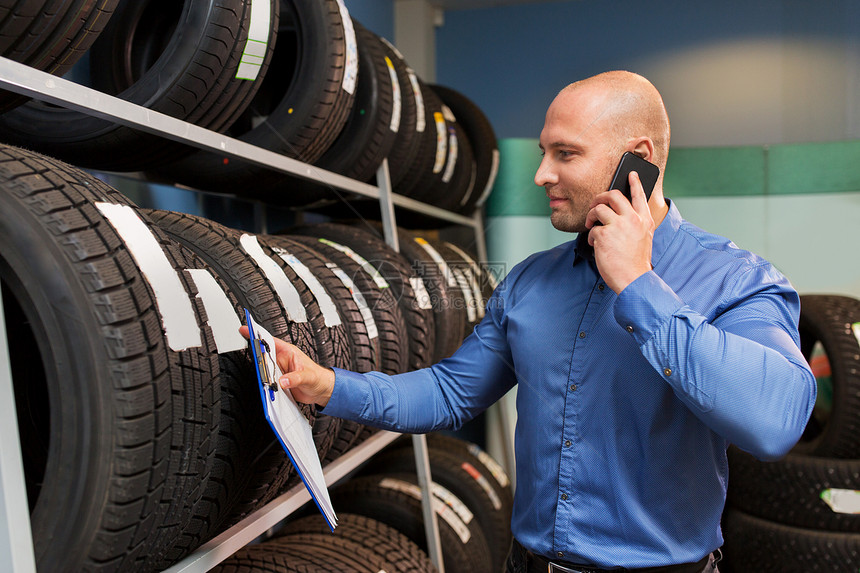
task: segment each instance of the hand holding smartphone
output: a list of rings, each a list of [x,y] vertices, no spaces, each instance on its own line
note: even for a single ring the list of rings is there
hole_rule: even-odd
[[[629,175],[631,171],[636,171],[642,184],[645,193],[646,201],[649,200],[659,175],[659,168],[653,164],[628,151],[624,153],[614,174],[609,190],[618,189],[632,202],[632,197],[629,182]]]

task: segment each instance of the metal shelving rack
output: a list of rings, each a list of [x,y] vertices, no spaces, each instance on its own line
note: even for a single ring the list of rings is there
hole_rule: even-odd
[[[387,161],[378,169],[376,186],[354,180],[148,109],[16,62],[0,56],[0,88],[170,139],[303,178],[310,179],[347,191],[379,200],[385,240],[393,248],[399,252],[394,205],[452,223],[474,228],[477,254],[481,260],[487,260],[483,223],[480,211],[468,218],[392,192]],[[14,395],[5,326],[0,302],[0,446],[0,570],[12,573],[35,573],[35,562],[14,402]],[[203,573],[264,533],[311,498],[302,483],[216,537],[164,573]],[[436,514],[432,509],[430,489],[430,467],[425,435],[414,435],[413,440],[419,481],[423,494],[422,507],[430,557],[440,572],[444,573]],[[396,433],[380,432],[328,465],[324,471],[328,485],[335,483],[396,438]]]

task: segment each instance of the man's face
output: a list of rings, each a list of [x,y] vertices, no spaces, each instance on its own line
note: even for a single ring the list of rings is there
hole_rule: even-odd
[[[580,89],[570,92],[563,92],[550,105],[540,137],[540,144],[544,157],[535,176],[535,184],[544,187],[550,201],[551,221],[555,228],[568,232],[586,232],[584,224],[592,199],[601,192],[606,191],[621,154],[618,143],[613,138],[611,113],[604,97],[589,89]]]

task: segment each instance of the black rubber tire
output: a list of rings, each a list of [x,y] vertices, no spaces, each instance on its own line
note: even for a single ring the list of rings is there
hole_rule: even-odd
[[[376,369],[387,374],[401,373],[407,370],[408,347],[409,341],[405,322],[401,310],[389,287],[380,288],[369,271],[361,266],[363,259],[356,259],[353,251],[344,245],[327,239],[295,234],[289,236],[319,251],[341,269],[353,283],[370,311],[374,326],[377,331],[379,358],[376,362]]]
[[[417,299],[413,285],[423,285],[405,258],[390,247],[381,239],[374,228],[353,226],[335,223],[324,223],[289,229],[290,233],[326,238],[349,247],[373,266],[387,283],[397,301],[406,323],[409,342],[408,370],[416,370],[432,365],[432,361],[436,327],[433,310]]]
[[[418,546],[400,532],[380,521],[354,514],[339,513],[337,527],[333,533],[333,538],[344,538],[357,542],[363,547],[382,557],[385,562],[385,571],[392,573],[432,572],[436,570],[429,558]],[[288,523],[277,535],[274,540],[303,533],[326,534],[322,539],[333,539],[328,527],[321,515],[312,515]],[[318,541],[319,537],[311,541]]]
[[[247,40],[251,17],[251,0],[187,0],[169,4],[171,11],[166,16],[163,5],[149,0],[123,0],[117,7],[106,28],[92,47],[89,55],[93,86],[119,98],[212,130],[224,131],[252,99],[261,82],[236,78]],[[84,167],[112,171],[140,171],[189,153],[196,149],[79,112],[36,101],[32,101],[0,117],[0,131],[7,142],[26,146]],[[265,73],[274,45],[276,26],[271,26],[261,73]],[[278,4],[272,3],[269,17],[274,24],[278,18]]]
[[[392,188],[397,187],[417,155],[425,122],[424,118],[423,99],[420,93],[420,86],[415,72],[409,67],[401,53],[385,38],[377,36],[378,40],[382,43],[386,56],[393,67],[397,77],[401,103],[400,118],[400,124],[395,141],[388,155],[388,162],[389,172]],[[418,131],[418,102],[421,102],[421,110],[422,132]]]
[[[110,18],[119,0],[5,0],[0,7],[0,56],[58,76],[64,75],[86,52],[102,31]],[[0,90],[0,114],[26,102],[28,98],[5,90]]]
[[[250,310],[257,321],[271,333],[294,344],[315,360],[319,360],[314,333],[309,322],[297,322],[291,319],[287,303],[280,299],[275,287],[253,257],[249,256],[242,244],[242,233],[201,217],[176,212],[144,210],[145,215],[175,240],[195,251],[225,283],[240,305]],[[233,415],[226,418],[228,422],[241,426],[227,431],[234,434],[245,433],[260,440],[246,442],[239,453],[251,461],[236,474],[237,482],[230,486],[228,515],[219,519],[222,526],[230,525],[270,501],[295,472],[292,464],[263,417],[256,386],[251,385],[246,394],[236,395],[236,399],[241,401],[241,411],[233,410]],[[302,406],[303,413],[310,421],[315,422],[315,410],[309,406]],[[242,416],[235,421],[233,416]]]
[[[471,195],[476,179],[476,166],[471,145],[462,127],[449,107],[443,104],[442,109],[445,116],[448,142],[445,162],[441,174],[441,179],[422,193],[415,196],[417,200],[422,201],[449,211],[455,211],[464,197]],[[416,213],[410,213],[409,220],[404,220],[402,224],[410,226],[427,226],[410,222],[418,217]]]
[[[394,189],[397,193],[418,199],[425,196],[427,192],[440,182],[444,172],[445,161],[447,157],[448,129],[443,113],[442,103],[438,96],[427,85],[419,81],[421,96],[423,100],[425,124],[418,152],[408,171]]]
[[[465,456],[458,452],[447,452],[439,448],[428,448],[429,459],[432,479],[447,489],[467,505],[480,527],[488,546],[492,562],[492,572],[504,573],[506,557],[510,551],[512,542],[510,506],[505,505],[488,479],[472,464],[473,460],[471,455]],[[390,473],[406,473],[412,475],[417,482],[415,454],[411,448],[398,448],[375,455],[361,471],[361,475],[378,475]]]
[[[510,517],[512,513],[513,499],[513,492],[510,479],[502,466],[486,452],[474,443],[438,432],[426,433],[428,449],[441,451],[460,456],[470,461],[471,465],[483,475],[494,489],[502,504],[502,509]],[[393,442],[387,449],[392,450],[396,448],[413,448],[412,435],[405,435]]]
[[[436,327],[436,334],[433,358],[434,364],[454,353],[462,342],[466,326],[465,297],[462,293],[454,273],[444,270],[445,266],[439,264],[431,254],[435,245],[419,234],[399,229],[400,250],[416,274],[423,280],[432,303]]]
[[[806,573],[810,572],[833,573],[855,573],[860,567],[860,535],[848,533],[832,533],[791,527],[753,517],[730,508],[723,513],[722,525],[725,543],[722,549],[725,560],[725,569],[734,573]],[[721,572],[724,567],[721,562]]]
[[[832,407],[822,406],[826,401],[828,395],[819,379],[819,394],[815,409],[799,442],[792,451],[796,453],[836,458],[855,459],[860,458],[860,327],[853,327],[860,319],[860,300],[846,296],[828,295],[803,295],[801,299],[801,310],[799,324],[801,349],[805,358],[810,361],[817,342],[821,343],[831,369]]]
[[[730,474],[727,503],[744,512],[763,519],[801,528],[860,533],[860,515],[834,512],[822,498],[822,493],[829,489],[860,489],[860,460],[843,460],[791,454],[780,460],[772,462],[761,462],[749,454],[731,446],[728,451]]]
[[[481,206],[485,201],[491,190],[498,172],[499,160],[499,154],[496,136],[491,124],[481,109],[471,100],[461,93],[449,87],[434,84],[429,86],[453,112],[458,122],[463,128],[467,137],[470,141],[476,164],[476,180],[471,192],[464,197],[456,208],[458,212],[465,214],[471,214],[476,206]]]
[[[480,272],[474,259],[457,247],[453,247],[450,243],[440,240],[428,240],[444,258],[455,278],[463,299],[462,311],[465,315],[465,325],[462,334],[462,340],[467,337],[484,316],[485,301],[479,282],[479,277],[475,275]],[[463,255],[469,258],[468,261]]]
[[[329,533],[304,533],[274,538],[260,545],[258,550],[264,550],[276,554],[284,554],[321,567],[326,567],[330,571],[335,571],[347,573],[376,573],[387,570],[387,565],[384,559],[352,539],[343,537],[334,537]]]
[[[395,105],[399,107],[401,102],[394,102],[395,91],[394,82],[385,59],[385,51],[378,37],[357,22],[353,21],[359,47],[359,73],[356,95],[352,110],[343,129],[334,142],[315,165],[361,181],[368,181],[373,179],[379,166],[393,146],[400,124],[398,116],[396,125],[392,123]]]
[[[404,534],[423,550],[427,550],[426,538],[421,507],[421,494],[414,477],[407,474],[392,474],[384,476],[373,476],[357,477],[331,490],[332,504],[342,512],[362,515],[383,522]],[[491,566],[492,561],[486,541],[476,521],[466,524],[452,507],[442,500],[436,508],[443,559],[445,570],[452,573],[489,573],[495,570]],[[445,492],[445,498],[453,503],[456,508],[462,502],[449,492]],[[444,488],[436,483],[435,490],[444,492]]]
[[[353,104],[355,94],[344,89],[344,82],[354,81],[357,73],[355,35],[349,18],[344,19],[336,0],[280,0],[281,14],[278,41],[270,68],[256,96],[239,119],[227,130],[226,134],[245,142],[311,164],[318,160],[342,130]],[[273,204],[290,204],[290,186],[297,181],[294,177],[243,161],[230,159],[216,153],[200,151],[180,161],[160,166],[156,170],[159,177],[205,190],[235,193],[240,190],[243,197],[260,199]]]
[[[176,339],[163,325],[157,298],[128,247],[95,203],[112,203],[135,209],[125,197],[94,177],[51,158],[9,146],[0,146],[0,265],[7,327],[15,329],[9,338],[25,469],[37,566],[40,571],[133,571],[157,562],[188,523],[211,466],[213,441],[209,439],[218,423],[218,389],[213,382],[219,371],[211,333],[205,326],[206,316],[183,269],[187,262],[181,250],[155,228],[147,227],[184,288],[200,339],[196,346]],[[74,527],[69,527],[68,516],[74,516]]]

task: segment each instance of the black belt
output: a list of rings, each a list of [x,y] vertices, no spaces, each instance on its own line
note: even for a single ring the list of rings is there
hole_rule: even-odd
[[[512,552],[518,553],[526,563],[526,573],[701,573],[708,563],[710,555],[706,555],[703,559],[695,563],[688,563],[665,566],[638,568],[628,568],[602,569],[544,557],[527,549],[514,538]]]

